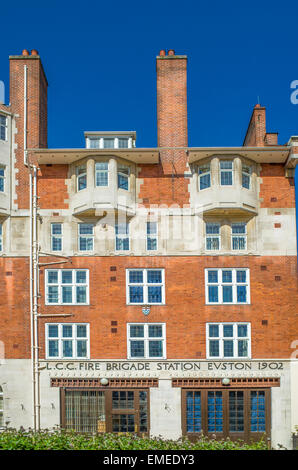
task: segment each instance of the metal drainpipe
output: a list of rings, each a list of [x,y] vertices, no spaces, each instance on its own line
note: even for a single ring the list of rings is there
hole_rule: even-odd
[[[35,396],[35,408],[36,430],[40,430],[40,397],[39,376],[38,363],[39,359],[38,342],[38,280],[39,274],[37,228],[37,168],[34,164],[33,167],[33,229],[32,233],[33,237],[32,243],[33,251],[33,326],[34,348],[34,374]]]
[[[34,315],[34,301],[33,294],[35,290],[36,281],[34,273],[33,256],[35,249],[33,245],[33,227],[36,223],[34,225],[34,218],[36,219],[35,211],[32,207],[36,205],[36,201],[33,201],[33,186],[35,186],[35,193],[36,191],[36,180],[34,184],[31,168],[28,164],[27,143],[27,106],[28,102],[27,91],[27,84],[28,80],[27,73],[27,67],[25,64],[24,69],[24,133],[23,137],[24,141],[24,165],[29,169],[29,188],[30,210],[30,241],[29,280],[30,302],[30,331],[31,343],[32,391],[32,393],[33,428],[35,432],[39,427],[39,413],[36,412],[36,398],[39,394],[38,389],[39,388],[36,373],[38,366],[38,362],[36,365],[37,337],[34,330],[35,318],[37,319],[37,311]],[[34,171],[34,178],[36,177],[36,173]]]

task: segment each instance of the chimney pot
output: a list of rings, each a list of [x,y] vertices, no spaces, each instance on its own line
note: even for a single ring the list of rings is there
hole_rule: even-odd
[[[31,55],[35,56],[38,55],[38,51],[36,49],[32,49],[34,50],[31,50]]]
[[[166,55],[166,51],[164,50],[160,50],[159,56],[160,55],[161,56],[165,56]]]
[[[25,56],[29,56],[29,51],[25,49],[22,51],[22,55]]]
[[[171,50],[168,51],[168,55],[171,56],[175,55],[175,51],[171,49]]]

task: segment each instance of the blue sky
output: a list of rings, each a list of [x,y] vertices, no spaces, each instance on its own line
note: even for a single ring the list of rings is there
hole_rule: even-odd
[[[2,3],[1,12],[0,80],[5,80],[8,101],[8,55],[20,54],[23,49],[38,49],[49,81],[48,98],[48,141],[50,147],[84,147],[83,130],[136,130],[138,147],[151,147],[157,144],[156,117],[156,89],[155,58],[161,49],[174,49],[176,53],[188,55],[188,90],[189,146],[236,146],[242,144],[252,109],[259,99],[261,104],[267,108],[267,132],[279,131],[279,143],[285,144],[291,135],[298,135],[298,105],[292,105],[290,83],[298,78],[298,21],[298,3],[293,1],[274,2],[270,1],[187,1],[181,2],[164,0],[115,2],[85,1],[79,3],[53,0],[44,4],[38,1]]]

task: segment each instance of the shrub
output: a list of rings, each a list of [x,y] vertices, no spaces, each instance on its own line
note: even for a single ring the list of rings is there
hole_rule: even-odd
[[[7,429],[0,433],[0,450],[146,450],[188,450],[192,451],[197,450],[266,450],[267,446],[264,440],[248,444],[242,441],[221,440],[219,441],[202,436],[197,441],[192,442],[185,438],[180,439],[176,441],[159,438],[140,437],[132,434],[125,434],[119,435],[110,433],[98,434],[93,435],[61,430],[57,429],[52,431],[44,430],[37,432],[30,430],[23,430]]]

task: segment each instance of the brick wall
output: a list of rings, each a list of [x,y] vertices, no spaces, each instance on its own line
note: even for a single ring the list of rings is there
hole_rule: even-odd
[[[44,272],[40,275],[41,292],[40,313],[52,314],[71,313],[71,317],[63,317],[40,319],[39,337],[42,348],[40,357],[44,357],[44,341],[45,337],[44,322],[90,322],[91,340],[91,359],[120,358],[125,359],[127,355],[126,346],[126,323],[131,322],[165,322],[167,333],[167,359],[206,358],[205,334],[206,330],[206,322],[251,322],[252,334],[252,358],[289,358],[291,353],[291,342],[297,339],[298,304],[297,283],[297,265],[295,257],[253,257],[249,256],[237,257],[183,257],[72,257],[72,264],[64,264],[61,268],[88,268],[90,272],[90,306],[44,306]],[[0,259],[1,265],[4,275],[4,288],[0,303],[0,339],[6,344],[6,358],[30,357],[29,334],[29,302],[28,259]],[[204,269],[210,267],[243,267],[250,268],[251,305],[241,305],[211,306],[205,305],[205,288]],[[166,306],[152,306],[148,317],[143,315],[141,306],[126,306],[126,292],[125,269],[151,267],[165,268]],[[111,321],[117,321],[117,333],[111,333]],[[110,266],[115,266],[117,271],[110,271]],[[266,319],[268,324],[261,324]],[[111,277],[117,277],[112,282]]]
[[[11,110],[16,116],[16,121],[17,133],[15,137],[17,148],[15,155],[16,161],[15,165],[17,172],[16,178],[18,183],[15,189],[17,198],[15,202],[19,209],[29,208],[29,179],[28,170],[24,164],[24,66],[27,66],[27,148],[43,148],[47,147],[47,81],[45,76],[40,58],[34,49],[30,55],[25,49],[22,56],[10,56],[10,96]]]
[[[294,178],[287,178],[285,175],[285,169],[282,164],[262,163],[260,175],[261,179],[260,191],[259,195],[261,202],[261,207],[272,208],[295,208],[295,191]]]

